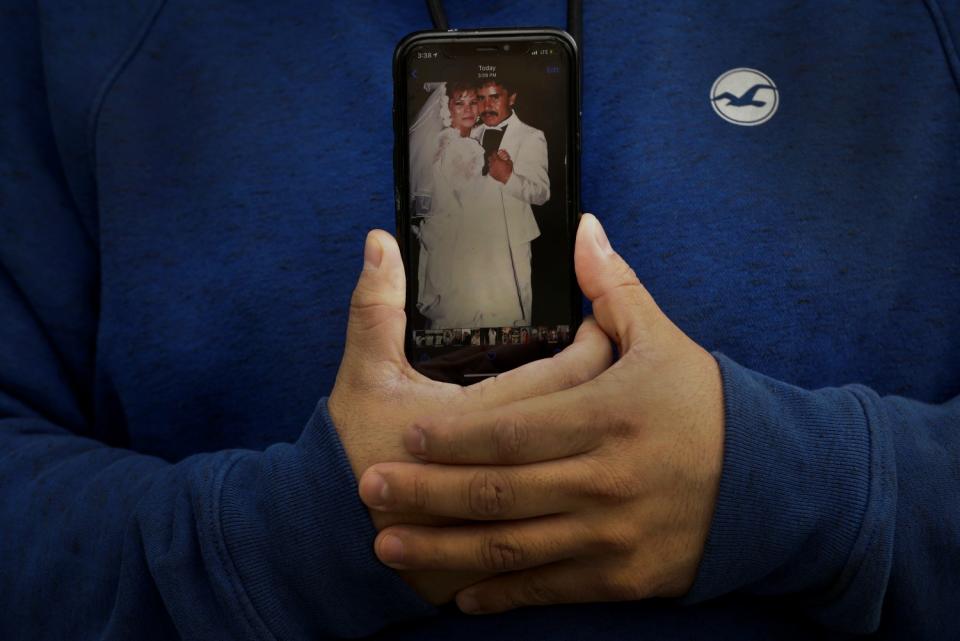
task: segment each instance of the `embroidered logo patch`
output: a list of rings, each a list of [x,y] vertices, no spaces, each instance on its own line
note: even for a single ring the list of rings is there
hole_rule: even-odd
[[[772,79],[761,72],[750,68],[736,68],[721,74],[713,84],[710,93],[711,106],[719,116],[730,123],[743,126],[753,126],[765,123],[775,114],[779,105],[779,92]]]

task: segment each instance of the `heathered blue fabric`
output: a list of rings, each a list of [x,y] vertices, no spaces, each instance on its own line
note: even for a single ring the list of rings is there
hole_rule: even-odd
[[[369,227],[392,228],[391,54],[401,36],[430,24],[421,0],[328,3],[167,0],[5,1],[0,9],[0,625],[0,639],[324,639],[373,635],[379,639],[808,639],[873,633],[879,638],[953,638],[960,585],[960,184],[960,5],[954,0],[588,2],[584,13],[583,205],[601,218],[614,246],[629,260],[666,313],[695,340],[716,353],[724,378],[726,441],[720,496],[697,581],[685,599],[523,609],[499,616],[471,617],[425,604],[372,554],[373,528],[325,407],[342,351],[347,307]],[[757,68],[776,82],[782,100],[774,118],[759,127],[737,127],[715,116],[707,94],[718,75],[735,67]],[[564,3],[447,1],[453,26],[563,25]]]

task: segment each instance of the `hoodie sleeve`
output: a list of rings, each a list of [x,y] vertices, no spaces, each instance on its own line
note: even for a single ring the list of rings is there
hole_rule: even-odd
[[[733,591],[773,597],[782,596],[829,628],[860,634],[888,628],[911,638],[943,638],[955,632],[953,620],[960,577],[960,398],[937,406],[898,397],[882,397],[866,387],[856,385],[808,391],[769,378],[742,367],[721,354],[716,354],[723,375],[726,427],[723,471],[713,520],[696,582],[684,601],[695,603]]]
[[[52,125],[41,61],[36,12],[31,4],[21,3],[0,11],[0,189],[0,573],[0,639],[167,639],[176,638],[325,639],[368,635],[389,624],[431,611],[394,572],[377,562],[371,548],[376,532],[359,498],[352,470],[322,400],[295,443],[274,445],[261,452],[233,450],[194,455],[175,464],[123,448],[123,429],[96,410],[95,357],[99,276],[97,243],[67,182]]]

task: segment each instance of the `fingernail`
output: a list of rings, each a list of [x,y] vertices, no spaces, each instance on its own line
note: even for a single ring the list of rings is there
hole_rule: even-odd
[[[601,252],[607,255],[613,254],[614,252],[607,236],[599,220],[594,217],[593,232],[594,239]]]
[[[366,492],[370,498],[369,504],[375,507],[385,505],[390,497],[389,487],[383,476],[375,472],[370,472],[365,482],[368,492]]]
[[[457,601],[460,608],[464,613],[474,613],[479,612],[479,604],[475,597],[471,594],[462,594],[457,597]]]
[[[391,535],[386,535],[381,541],[379,548],[379,556],[383,562],[396,564],[401,563],[403,559],[404,549],[402,541],[398,537]]]
[[[419,456],[426,453],[426,437],[424,431],[420,428],[416,427],[407,431],[404,437],[404,444],[407,450],[412,454]]]
[[[372,234],[368,234],[366,239],[364,251],[364,269],[378,269],[382,261],[383,255],[383,249],[379,241],[374,238]]]

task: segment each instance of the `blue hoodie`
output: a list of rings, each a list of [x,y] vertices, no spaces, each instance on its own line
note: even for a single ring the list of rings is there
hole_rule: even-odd
[[[883,638],[956,638],[960,582],[960,6],[955,0],[589,2],[585,14],[583,198],[669,317],[719,359],[725,383],[726,443],[719,499],[696,583],[683,599],[533,608],[479,618],[428,605],[372,554],[373,527],[325,405],[342,351],[347,307],[369,227],[392,227],[391,54],[402,35],[430,26],[420,0],[209,2],[194,0],[7,0],[0,11],[0,628],[1,639],[325,639],[374,635],[379,639],[792,639],[874,633]],[[760,71],[777,85],[778,109],[765,123],[747,127],[728,122],[710,104],[714,80],[741,66]],[[446,2],[454,26],[563,25],[563,3],[474,3]]]

